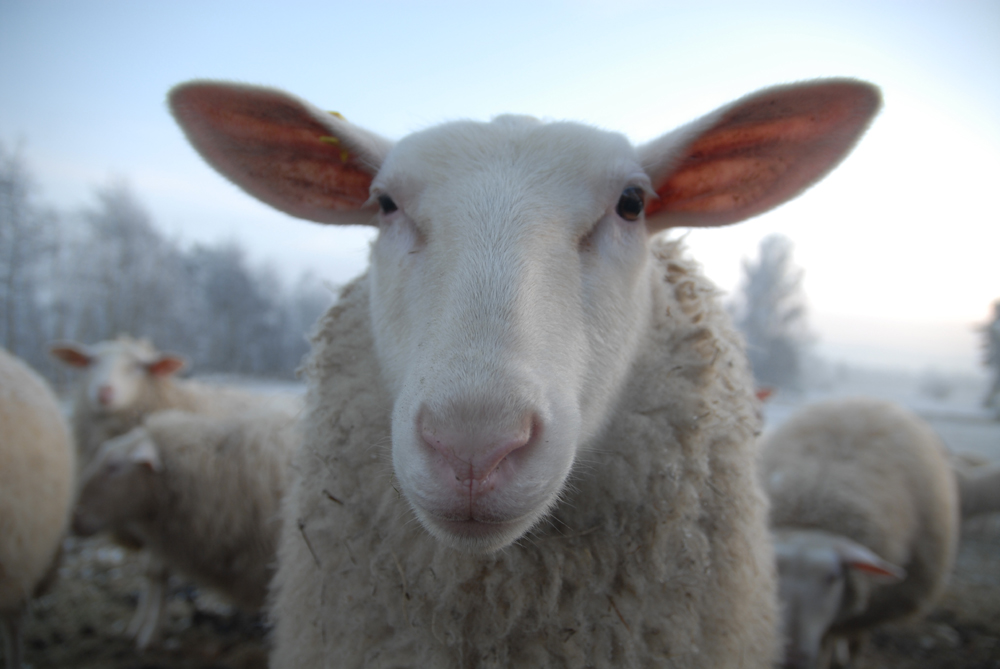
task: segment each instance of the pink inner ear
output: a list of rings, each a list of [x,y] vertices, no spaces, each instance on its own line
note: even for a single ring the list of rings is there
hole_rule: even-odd
[[[166,376],[175,373],[185,366],[185,361],[181,358],[173,356],[164,356],[159,359],[146,365],[147,372],[154,376]]]
[[[676,225],[710,226],[732,223],[763,212],[793,197],[836,165],[855,143],[879,104],[877,92],[871,87],[850,82],[834,82],[810,86],[785,88],[765,92],[732,108],[687,147],[675,168],[654,186],[661,199],[648,202],[647,217],[662,211],[677,215]]]
[[[294,98],[265,89],[194,82],[175,89],[171,96],[172,109],[192,143],[209,163],[254,196],[292,215],[320,222],[338,222],[335,212],[360,209],[368,200],[372,176],[364,162],[305,106]]]
[[[51,349],[51,354],[63,362],[71,366],[81,368],[88,367],[92,362],[92,358],[76,348],[70,347],[55,347]]]
[[[880,576],[890,577],[896,579],[901,579],[906,576],[904,571],[888,563],[884,566],[863,560],[852,560],[847,563],[850,568],[870,574]]]

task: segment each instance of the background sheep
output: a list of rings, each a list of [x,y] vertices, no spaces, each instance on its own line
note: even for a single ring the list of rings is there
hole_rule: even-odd
[[[53,345],[50,350],[53,356],[70,366],[86,371],[77,386],[72,421],[82,472],[104,442],[125,433],[141,424],[144,418],[154,412],[169,409],[179,409],[217,418],[241,414],[252,408],[266,412],[278,404],[290,411],[298,411],[298,400],[294,398],[255,395],[230,387],[176,379],[175,374],[185,366],[184,357],[159,351],[147,340],[120,336],[116,339],[89,345],[67,342]],[[161,621],[160,612],[169,572],[155,554],[144,555],[146,576],[136,613],[126,630],[127,634],[135,636],[138,648],[143,649],[156,640]],[[125,527],[116,527],[115,540],[128,548],[141,548],[141,541]]]
[[[824,402],[803,409],[762,440],[762,472],[770,498],[786,634],[786,666],[805,667],[825,666],[832,658],[843,664],[859,649],[869,628],[884,622],[925,612],[945,588],[957,548],[959,523],[956,487],[943,445],[928,425],[898,405],[879,400],[850,399]]]
[[[162,563],[219,592],[245,609],[261,608],[275,563],[275,546],[280,525],[279,502],[285,488],[288,463],[295,440],[294,413],[275,410],[222,419],[217,419],[179,411],[156,412],[142,426],[106,443],[83,475],[83,483],[73,520],[74,532],[86,536],[105,530],[129,530]],[[140,638],[155,636],[162,618],[162,589],[152,592]]]
[[[289,494],[276,580],[274,666],[583,666],[768,667],[776,647],[773,563],[753,458],[755,400],[741,345],[710,286],[675,243],[648,240],[649,234],[674,225],[725,225],[759,213],[793,196],[831,169],[852,146],[880,104],[876,89],[860,82],[834,80],[767,90],[636,149],[621,136],[574,124],[503,115],[491,123],[453,122],[392,143],[276,90],[203,82],[185,84],[170,94],[174,114],[205,159],[249,192],[291,214],[319,222],[378,224],[370,273],[346,288],[312,340],[304,447],[294,462],[300,475]],[[392,476],[377,447],[392,444]]]
[[[0,349],[0,627],[4,638],[6,665],[9,669],[21,667],[20,620],[26,605],[50,572],[54,576],[55,560],[68,521],[75,474],[75,459],[67,428],[62,418],[56,398],[42,378],[4,349]]]
[[[158,410],[179,409],[215,416],[224,416],[240,412],[259,401],[248,394],[229,388],[176,379],[174,375],[185,366],[185,360],[177,355],[158,351],[148,340],[120,336],[116,339],[87,345],[71,342],[55,344],[49,349],[52,355],[67,365],[85,371],[78,384],[73,410],[72,424],[82,470],[105,441],[125,433],[140,424],[146,415]]]

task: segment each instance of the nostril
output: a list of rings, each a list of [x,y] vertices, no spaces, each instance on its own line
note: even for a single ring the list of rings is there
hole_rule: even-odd
[[[98,390],[98,400],[101,405],[109,405],[113,399],[113,388],[107,385],[101,385]]]
[[[538,423],[536,416],[529,412],[519,420],[509,422],[507,426],[485,425],[463,426],[459,427],[444,423],[425,413],[418,418],[419,431],[422,441],[447,464],[459,482],[481,482],[486,480],[507,458],[533,441]]]

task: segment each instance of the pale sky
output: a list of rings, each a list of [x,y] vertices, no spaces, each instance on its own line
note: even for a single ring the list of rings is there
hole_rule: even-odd
[[[936,2],[658,2],[635,0],[572,2],[297,2],[0,0],[0,138],[9,148],[20,141],[43,200],[67,212],[91,204],[93,188],[124,176],[165,233],[185,243],[239,239],[256,263],[269,263],[291,279],[308,268],[338,284],[361,272],[366,262],[371,229],[325,227],[289,218],[258,203],[209,169],[188,145],[165,109],[168,88],[191,78],[226,79],[281,87],[392,139],[455,117],[487,120],[505,111],[588,122],[644,142],[753,90],[779,83],[828,76],[853,76],[881,85],[886,106],[854,153],[827,179],[788,205],[734,227],[691,232],[687,238],[693,254],[725,292],[738,288],[742,258],[755,257],[760,239],[776,231],[793,239],[795,262],[805,269],[804,285],[817,352],[835,361],[965,371],[980,370],[976,324],[985,320],[1000,289],[1000,2],[955,0]]]

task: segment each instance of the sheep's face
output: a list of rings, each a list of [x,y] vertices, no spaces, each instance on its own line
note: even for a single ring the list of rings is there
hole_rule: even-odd
[[[99,413],[121,413],[132,409],[140,399],[146,386],[155,378],[172,374],[184,365],[184,361],[178,357],[156,351],[148,341],[124,337],[88,346],[73,344],[56,345],[51,350],[52,354],[67,364],[86,370],[85,385],[85,398],[92,411]]]
[[[528,118],[502,117],[490,124],[456,122],[400,141],[374,180],[370,192],[379,205],[379,235],[372,251],[372,321],[381,367],[395,398],[392,449],[394,469],[401,488],[427,530],[453,546],[475,550],[497,549],[525,533],[555,502],[581,445],[594,436],[606,419],[644,332],[650,309],[647,238],[641,209],[651,185],[630,144],[621,136],[573,124],[542,124]]]
[[[865,611],[872,585],[896,583],[906,575],[902,569],[884,560],[864,546],[842,536],[817,530],[782,530],[775,533],[775,546],[785,646],[784,666],[788,669],[805,669],[825,665],[821,657],[832,650],[832,643],[826,637],[831,626]]]
[[[378,225],[380,232],[372,252],[372,323],[383,374],[395,398],[392,421],[394,470],[403,490],[425,527],[450,545],[469,550],[494,550],[509,544],[530,529],[556,500],[579,448],[595,435],[606,419],[644,333],[650,306],[646,236],[668,226],[726,225],[759,214],[792,197],[830,170],[852,147],[880,105],[878,90],[861,82],[833,79],[768,89],[748,97],[634,150],[621,136],[571,124],[544,124],[522,117],[501,117],[489,124],[453,123],[408,137],[396,144],[277,90],[214,82],[192,82],[176,87],[169,98],[175,117],[205,159],[251,194],[292,215],[321,223]]]
[[[144,518],[150,511],[153,500],[153,479],[159,474],[162,466],[155,446],[144,428],[138,428],[106,442],[82,475],[81,486],[74,511],[72,526],[74,533],[86,537],[109,529],[124,529],[134,521]]]

